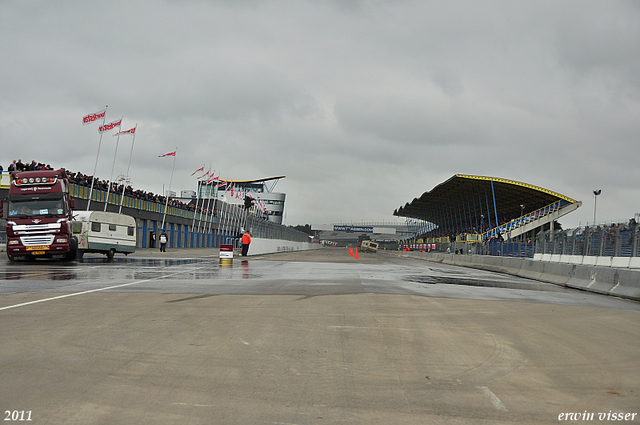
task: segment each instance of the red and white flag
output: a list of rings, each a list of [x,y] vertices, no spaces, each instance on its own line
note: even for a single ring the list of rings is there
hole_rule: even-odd
[[[89,114],[83,117],[83,125],[87,125],[92,123],[97,120],[105,117],[106,113],[106,109],[103,110],[92,114]]]
[[[115,128],[116,127],[120,127],[122,122],[122,117],[120,120],[114,121],[110,123],[99,127],[99,132],[102,133],[109,131]]]
[[[113,135],[114,136],[120,135],[123,134],[128,134],[135,135],[136,127],[135,127],[128,130],[118,132]]]
[[[176,151],[172,151],[174,152],[170,152],[163,155],[159,155],[158,157],[164,157],[171,156],[175,157],[176,155]]]
[[[202,167],[194,171],[191,175],[192,176],[201,171],[204,171],[204,166],[202,166]]]

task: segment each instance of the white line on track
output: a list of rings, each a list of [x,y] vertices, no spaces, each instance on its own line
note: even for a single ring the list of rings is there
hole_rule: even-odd
[[[0,307],[0,311],[46,302],[76,296],[98,292],[130,286],[147,282],[161,279],[185,273],[192,273],[194,269],[177,272],[153,278],[136,281],[123,284],[100,288],[74,293],[67,294],[23,303],[2,307]],[[199,267],[194,270],[196,270],[205,267]]]
[[[490,398],[491,401],[495,408],[502,411],[508,411],[504,405],[501,401],[488,387],[484,386],[478,386],[477,388],[479,389]]]

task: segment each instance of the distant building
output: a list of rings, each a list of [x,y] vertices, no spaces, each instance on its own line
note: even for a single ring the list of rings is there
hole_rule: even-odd
[[[254,199],[254,207],[270,221],[278,224],[282,224],[286,194],[273,192],[274,187],[280,179],[285,178],[285,176],[279,176],[252,180],[226,180],[222,179],[212,182],[198,182],[199,198],[214,198],[228,203],[242,205],[245,203],[244,199],[248,196]]]

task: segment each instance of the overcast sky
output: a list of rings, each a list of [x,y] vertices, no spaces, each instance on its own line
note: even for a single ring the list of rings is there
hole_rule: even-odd
[[[82,126],[82,117],[108,106],[107,122],[124,116],[122,130],[138,125],[130,175],[136,188],[159,193],[169,185],[172,159],[157,156],[177,149],[172,190],[196,189],[192,172],[205,164],[227,179],[249,179],[285,175],[274,190],[287,193],[285,225],[393,219],[392,211],[458,173],[514,179],[555,191],[583,202],[583,207],[559,221],[566,227],[593,221],[595,188],[603,190],[597,202],[597,221],[627,219],[640,210],[640,1],[328,1],[195,1],[0,1],[0,162],[6,169],[13,158],[44,163],[92,174],[99,142],[98,124]],[[116,138],[107,133],[103,139],[96,175],[108,180],[113,162]],[[131,138],[121,138],[114,174],[125,174]]]

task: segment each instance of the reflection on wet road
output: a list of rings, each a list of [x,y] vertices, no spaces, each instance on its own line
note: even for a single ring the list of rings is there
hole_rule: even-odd
[[[294,295],[311,296],[366,293],[391,294],[408,294],[436,297],[490,300],[509,300],[578,305],[604,306],[637,309],[639,304],[582,292],[531,280],[479,270],[448,266],[394,256],[385,255],[366,262],[290,261],[266,260],[262,258],[235,260],[232,267],[220,267],[217,258],[170,258],[166,259],[146,258],[117,258],[111,261],[101,257],[91,258],[68,264],[49,261],[6,263],[0,270],[0,293],[35,292],[64,292],[103,291],[195,294]]]

